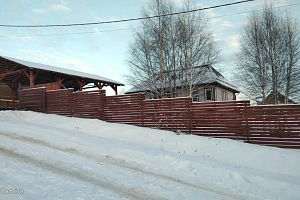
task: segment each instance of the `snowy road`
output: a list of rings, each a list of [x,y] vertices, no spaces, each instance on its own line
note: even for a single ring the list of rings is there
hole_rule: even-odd
[[[299,162],[300,151],[279,150],[280,154],[269,154],[277,160],[280,156],[288,160],[286,164],[278,163],[279,168],[281,164],[290,169],[257,169],[257,166],[243,166],[237,161],[225,162],[212,153],[212,158],[196,150],[192,141],[202,137],[189,136],[177,136],[172,133],[123,125],[110,124],[96,120],[86,120],[49,115],[38,114],[30,112],[0,112],[0,188],[24,189],[24,194],[0,194],[0,199],[286,199],[296,199],[299,194],[298,189],[300,185],[299,170],[289,167]],[[177,144],[186,137],[190,137],[190,145]],[[227,143],[217,139],[213,143],[216,147],[220,142]],[[278,151],[277,147],[270,149],[274,152]],[[241,144],[233,141],[236,146]],[[298,158],[292,161],[293,156]],[[138,131],[140,135],[133,134]],[[250,144],[251,148],[257,147]],[[284,155],[285,151],[290,155]],[[251,154],[247,150],[246,154]],[[291,170],[293,174],[287,172]],[[155,132],[159,132],[158,136]]]
[[[240,196],[227,193],[203,186],[194,184],[146,170],[134,163],[127,163],[122,159],[107,155],[98,155],[91,152],[87,152],[83,149],[66,148],[40,140],[22,136],[12,133],[6,133],[0,132],[1,140],[0,153],[5,156],[15,159],[19,162],[33,166],[67,178],[76,179],[101,189],[108,190],[121,196],[131,199],[171,199],[183,197],[192,198],[193,196],[202,197],[206,199],[245,199]],[[157,191],[151,193],[151,187],[144,187],[148,185],[157,188],[163,188],[164,192],[161,197]],[[80,160],[80,163],[74,163],[74,160]],[[188,197],[188,194],[192,194],[192,197]],[[78,143],[76,147],[81,147]],[[48,130],[39,130],[42,132]],[[79,138],[72,138],[76,140]]]

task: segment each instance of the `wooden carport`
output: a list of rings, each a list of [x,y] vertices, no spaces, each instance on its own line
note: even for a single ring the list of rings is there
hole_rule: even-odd
[[[86,73],[48,65],[27,61],[9,57],[4,56],[0,56],[0,82],[8,85],[12,89],[13,93],[13,107],[15,110],[15,104],[16,92],[20,86],[25,87],[33,87],[37,85],[52,83],[59,83],[62,88],[74,88],[75,91],[82,91],[83,87],[89,84],[89,88],[97,87],[97,88],[101,89],[105,86],[110,86],[115,92],[117,95],[117,86],[124,86],[124,84],[101,76]]]

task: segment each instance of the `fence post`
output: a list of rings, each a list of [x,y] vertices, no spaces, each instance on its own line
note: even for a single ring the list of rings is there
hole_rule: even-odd
[[[45,113],[46,113],[46,88],[44,87],[42,87],[43,91],[43,100],[41,110],[40,112]]]
[[[142,127],[144,127],[144,99],[141,99],[141,113],[142,123]]]
[[[49,99],[47,97],[47,90],[45,90],[45,113],[48,114],[49,110],[48,103]]]
[[[192,114],[192,108],[191,110],[192,104],[192,98],[190,98],[188,102],[188,110],[187,108],[188,112],[188,117],[187,115],[188,123],[188,128],[189,134],[191,134],[192,124],[193,119]]]
[[[249,133],[249,128],[248,117],[249,107],[248,102],[245,102],[245,106],[244,113],[243,117],[245,118],[246,127],[245,129],[245,133],[247,138],[247,142],[250,142]],[[250,105],[250,102],[249,103]]]
[[[74,117],[75,109],[74,111],[75,107],[75,94],[74,90],[71,94],[72,101],[71,110],[71,116]]]
[[[99,105],[98,103],[99,109],[98,107],[99,113],[99,119],[101,120],[105,120],[105,110],[104,112],[105,106],[105,98],[106,94],[104,90],[99,90]]]

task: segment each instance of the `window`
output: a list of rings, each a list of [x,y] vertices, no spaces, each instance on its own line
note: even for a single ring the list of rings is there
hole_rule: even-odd
[[[207,89],[205,89],[205,100],[208,101],[213,101],[214,99],[214,95],[213,91],[215,91],[211,88]]]
[[[193,102],[199,102],[199,95],[198,90],[193,90],[192,96]]]
[[[226,91],[222,91],[221,94],[222,92],[222,101],[227,101],[228,100],[228,96]]]

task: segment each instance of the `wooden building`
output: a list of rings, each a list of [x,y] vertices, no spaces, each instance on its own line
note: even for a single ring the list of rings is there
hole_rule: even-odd
[[[31,87],[36,87],[45,86],[48,90],[52,90],[64,88],[72,88],[76,91],[82,91],[84,87],[88,85],[89,88],[97,88],[101,89],[105,86],[111,87],[117,95],[117,86],[124,86],[124,84],[98,75],[81,72],[53,66],[32,62],[14,58],[4,56],[0,56],[0,106],[16,108],[17,96],[17,91],[22,88]],[[11,102],[9,103],[3,103],[5,102]]]

